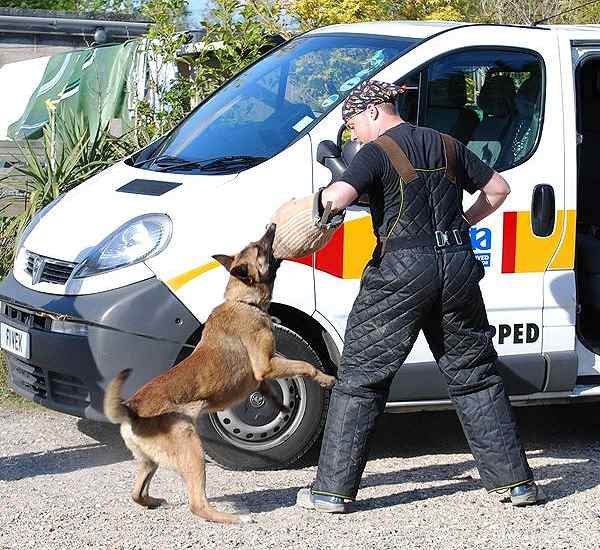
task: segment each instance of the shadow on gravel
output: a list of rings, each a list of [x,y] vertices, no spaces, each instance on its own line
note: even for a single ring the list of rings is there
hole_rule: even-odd
[[[535,478],[542,482],[549,500],[557,500],[597,486],[599,482],[597,472],[600,465],[600,443],[595,418],[600,422],[600,405],[552,406],[514,409],[522,438],[529,457],[561,460],[563,464],[551,464],[538,467],[533,464]],[[456,414],[449,412],[405,414],[386,414],[381,417],[371,448],[370,459],[414,457],[429,455],[471,454]],[[411,482],[449,481],[444,485],[397,492],[374,498],[359,500],[353,505],[353,510],[363,511],[460,493],[483,490],[478,480],[472,477],[475,466],[473,459],[463,461],[439,464],[382,473],[365,473],[360,487],[395,485]],[[240,495],[252,513],[265,512],[294,505],[298,487],[255,491]],[[318,448],[304,459],[303,466],[315,466],[318,460]],[[235,495],[227,495],[214,500],[229,500]],[[491,494],[492,499],[502,498]]]
[[[125,446],[122,440],[117,426],[80,419],[77,424],[79,430],[97,441],[96,443],[67,447],[62,447],[42,452],[28,453],[12,456],[0,457],[0,481],[11,481],[43,475],[60,474],[98,466],[113,464],[131,459],[131,454]]]

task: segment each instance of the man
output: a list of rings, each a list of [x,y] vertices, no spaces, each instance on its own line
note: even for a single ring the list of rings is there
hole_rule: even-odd
[[[331,200],[334,209],[345,209],[366,191],[369,196],[373,223],[378,242],[373,258],[363,273],[361,287],[348,320],[338,382],[332,392],[316,480],[310,489],[300,489],[296,502],[301,506],[326,512],[345,512],[347,503],[355,498],[366,461],[376,418],[383,412],[392,379],[412,348],[419,331],[423,331],[444,378],[486,489],[490,492],[510,491],[511,503],[518,506],[540,502],[545,498],[535,482],[519,438],[509,401],[495,367],[496,355],[479,285],[485,269],[472,253],[468,229],[498,209],[510,192],[507,182],[460,143],[431,129],[409,125],[396,114],[394,102],[401,87],[371,80],[360,85],[344,101],[343,118],[353,138],[364,144],[340,180],[333,183],[321,193],[323,206]],[[462,190],[480,194],[465,214],[462,208]]]

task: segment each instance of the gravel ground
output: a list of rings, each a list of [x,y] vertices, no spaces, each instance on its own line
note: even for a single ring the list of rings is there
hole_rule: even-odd
[[[315,452],[298,469],[266,472],[229,472],[209,463],[207,473],[209,498],[221,510],[250,512],[257,523],[243,526],[208,524],[193,517],[188,508],[183,484],[176,474],[159,469],[150,493],[167,499],[168,505],[149,512],[129,500],[136,467],[115,428],[39,409],[17,409],[6,406],[0,408],[0,548],[110,548],[129,549],[214,548],[311,548],[562,549],[600,549],[599,428],[589,421],[600,406],[527,408],[516,410],[531,464],[550,498],[545,505],[518,510],[480,489],[476,471],[454,412],[383,416],[353,513],[342,516],[320,514],[294,507],[296,489],[311,482],[315,471]]]

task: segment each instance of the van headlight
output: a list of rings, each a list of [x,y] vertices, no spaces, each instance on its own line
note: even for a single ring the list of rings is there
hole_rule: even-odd
[[[90,253],[77,269],[72,277],[81,278],[120,268],[138,263],[158,254],[168,245],[172,232],[172,220],[165,214],[146,214],[128,221],[107,237],[98,245],[92,249]]]

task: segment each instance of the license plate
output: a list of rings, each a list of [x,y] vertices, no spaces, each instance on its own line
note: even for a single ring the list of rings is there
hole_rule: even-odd
[[[30,342],[28,333],[0,322],[0,347],[5,350],[15,354],[28,360],[30,356]]]

